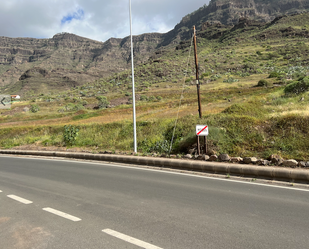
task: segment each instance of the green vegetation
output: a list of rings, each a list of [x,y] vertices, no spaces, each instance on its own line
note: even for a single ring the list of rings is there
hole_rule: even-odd
[[[65,145],[70,146],[74,145],[75,144],[79,133],[79,129],[77,127],[70,125],[65,125],[64,127],[63,138]]]
[[[305,92],[309,90],[309,77],[302,77],[304,78],[300,78],[299,81],[295,81],[289,84],[285,87],[284,92],[287,94],[297,94],[297,95]]]
[[[198,49],[200,65],[201,98],[203,118],[198,119],[195,77],[194,58],[189,58],[189,64],[187,68],[190,41],[184,41],[176,47],[171,45],[161,50],[157,57],[136,66],[135,73],[136,79],[137,121],[138,151],[144,153],[172,153],[179,154],[184,153],[196,143],[195,124],[207,124],[209,128],[208,147],[218,153],[227,153],[233,156],[254,156],[267,157],[272,154],[278,154],[285,158],[308,159],[309,103],[309,43],[299,27],[309,24],[309,14],[302,14],[302,18],[286,17],[279,20],[275,23],[252,27],[236,28],[211,26],[207,30],[198,33]],[[110,150],[132,151],[133,141],[132,107],[130,103],[132,99],[132,91],[130,71],[124,71],[80,86],[71,87],[69,91],[57,92],[32,93],[22,102],[13,104],[12,110],[1,110],[0,123],[0,147],[5,148],[34,145],[62,147],[66,146],[86,148],[93,151]],[[36,104],[40,112],[22,112],[23,107]],[[291,26],[298,35],[286,36],[284,30]],[[71,127],[79,128],[75,134]],[[10,122],[16,122],[13,127]],[[67,130],[63,131],[65,125]]]
[[[40,109],[38,105],[36,104],[32,104],[30,107],[30,111],[33,113],[35,113],[39,111]]]

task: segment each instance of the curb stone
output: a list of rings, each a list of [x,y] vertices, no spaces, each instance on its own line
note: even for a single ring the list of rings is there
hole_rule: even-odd
[[[80,159],[86,159],[121,163],[144,165],[158,167],[168,167],[186,170],[196,170],[209,173],[231,174],[239,176],[258,177],[271,179],[286,180],[296,182],[296,181],[309,183],[309,170],[301,169],[272,167],[258,166],[234,163],[214,162],[197,160],[162,158],[151,157],[131,156],[125,155],[103,154],[78,153],[74,152],[37,151],[7,150],[0,150],[0,154],[27,155],[55,157],[60,157]]]

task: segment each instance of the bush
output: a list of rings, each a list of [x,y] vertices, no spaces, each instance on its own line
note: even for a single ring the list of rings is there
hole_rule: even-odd
[[[280,76],[278,72],[274,71],[273,72],[272,71],[268,77],[269,78],[278,78]]]
[[[225,83],[234,83],[239,81],[239,80],[232,77],[228,77],[228,79],[222,81]]]
[[[285,94],[299,94],[305,92],[309,90],[309,77],[304,77],[303,79],[299,81],[295,81],[287,85],[284,90]]]
[[[78,104],[74,105],[73,103],[70,103],[68,104],[62,108],[59,109],[58,112],[71,111],[77,111],[81,110],[85,108],[82,104]]]
[[[79,129],[77,127],[70,125],[65,125],[64,128],[63,138],[66,145],[72,146],[76,142],[78,135]]]
[[[100,109],[103,108],[107,108],[110,103],[105,96],[99,96],[96,98],[99,102],[98,105]]]
[[[39,111],[40,109],[38,105],[36,104],[32,104],[30,107],[30,111],[33,113],[35,113]]]
[[[259,80],[259,81],[257,86],[262,87],[262,86],[266,86],[267,88],[268,84],[268,81],[264,79],[263,79]]]
[[[144,95],[141,95],[140,98],[141,101],[148,101],[148,96]]]

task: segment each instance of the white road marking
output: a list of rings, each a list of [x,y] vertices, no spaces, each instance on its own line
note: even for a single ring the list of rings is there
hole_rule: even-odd
[[[120,239],[135,245],[141,247],[145,249],[163,249],[161,248],[156,246],[140,240],[134,238],[118,232],[110,229],[103,229],[105,230],[101,230],[105,233]]]
[[[33,202],[23,198],[19,197],[15,195],[7,195],[7,197],[8,197],[15,200],[20,202],[24,204],[29,204],[33,203]]]
[[[73,216],[63,212],[50,208],[43,208],[43,210],[59,216],[64,218],[77,222],[75,221],[80,221],[81,219],[77,217]]]

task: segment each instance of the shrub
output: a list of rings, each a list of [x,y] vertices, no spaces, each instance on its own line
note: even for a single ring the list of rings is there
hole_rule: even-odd
[[[99,102],[98,105],[100,109],[103,108],[107,108],[110,103],[105,96],[99,96],[96,98]]]
[[[305,92],[309,90],[309,77],[304,77],[303,79],[299,81],[295,81],[287,85],[284,90],[285,94],[299,94]]]
[[[261,51],[257,51],[256,54],[258,55],[262,55],[262,52]]]
[[[228,77],[228,79],[222,81],[225,83],[234,83],[239,81],[239,80],[232,77]]]
[[[74,145],[77,139],[79,130],[77,127],[70,125],[65,125],[64,128],[63,137],[65,144],[70,146]]]
[[[156,100],[156,97],[154,96],[150,96],[149,99],[150,102],[152,102]]]
[[[259,80],[259,81],[257,86],[262,87],[262,86],[266,86],[267,88],[268,84],[268,81],[264,79],[263,79]]]
[[[35,113],[39,111],[40,109],[38,105],[36,104],[32,104],[30,107],[30,111],[33,113]]]
[[[148,96],[144,95],[141,95],[140,98],[141,101],[148,101]]]
[[[268,77],[269,78],[275,78],[279,77],[279,73],[275,71],[273,71],[273,73],[272,71]]]
[[[248,62],[244,64],[243,67],[246,71],[255,72],[257,68],[257,67],[254,63],[250,62]]]

